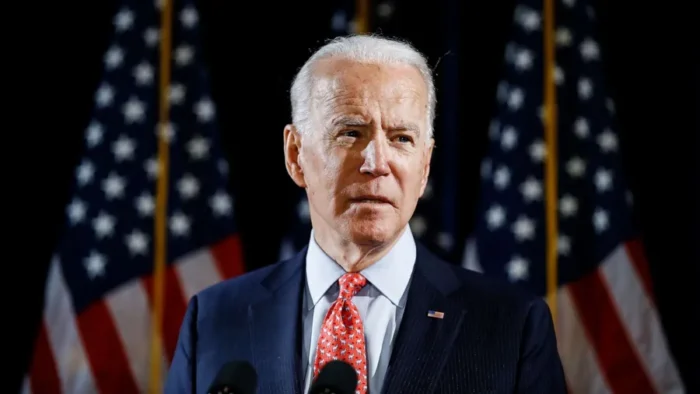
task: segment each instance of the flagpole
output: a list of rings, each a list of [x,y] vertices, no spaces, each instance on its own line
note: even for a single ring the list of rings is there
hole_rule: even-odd
[[[554,0],[544,0],[544,27],[543,31],[544,61],[544,108],[545,112],[544,123],[547,152],[545,160],[546,194],[546,226],[547,236],[546,240],[547,286],[547,301],[550,307],[553,318],[556,325],[557,307],[556,295],[558,287],[558,249],[557,170],[557,108],[556,85],[554,74],[556,64],[555,55],[556,43],[554,37],[555,26],[554,21],[555,14],[554,5]]]
[[[169,123],[169,96],[171,53],[172,10],[173,5],[171,0],[163,0],[161,14],[160,53],[159,98],[158,169],[154,229],[154,260],[153,301],[151,333],[149,394],[159,394],[163,393],[161,376],[163,351],[162,329],[165,301],[164,297],[166,261],[167,257],[167,214],[168,192],[169,144],[166,127]]]
[[[369,6],[370,0],[356,0],[355,15],[356,34],[369,34]]]

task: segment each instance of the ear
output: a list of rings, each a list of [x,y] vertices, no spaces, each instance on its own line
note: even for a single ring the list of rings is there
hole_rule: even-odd
[[[300,161],[300,156],[302,140],[301,136],[295,126],[291,124],[287,124],[284,129],[284,143],[285,165],[288,173],[292,180],[300,187],[305,188],[306,186],[303,170]]]
[[[422,176],[421,183],[420,196],[422,197],[425,191],[429,177],[431,165],[432,153],[435,146],[433,137],[427,143],[428,145],[425,149],[423,160]]]

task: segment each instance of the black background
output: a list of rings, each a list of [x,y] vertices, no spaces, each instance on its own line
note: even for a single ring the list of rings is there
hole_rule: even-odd
[[[700,22],[691,2],[597,2],[591,3],[597,9],[603,54],[622,127],[621,137],[627,174],[631,182],[639,220],[651,265],[658,302],[671,345],[691,393],[698,392],[700,318],[698,284],[700,259],[699,203],[700,67]],[[61,227],[73,170],[79,158],[83,134],[91,113],[93,93],[99,81],[103,54],[108,44],[117,1],[30,3],[28,9],[5,12],[5,22],[14,26],[6,37],[9,42],[3,63],[11,69],[5,74],[4,99],[11,103],[5,117],[4,168],[7,172],[2,192],[11,199],[4,206],[4,229],[11,234],[5,249],[6,290],[3,330],[10,329],[6,341],[11,347],[11,388],[18,387],[29,359],[36,326],[40,317],[47,264]],[[289,119],[288,89],[292,76],[314,48],[330,35],[329,22],[334,6],[331,1],[269,2],[238,2],[218,0],[200,0],[200,15],[225,147],[230,162],[248,269],[274,263],[280,238],[286,223],[261,218],[288,217],[297,191],[284,170],[282,151],[282,128]],[[465,1],[460,7],[460,119],[461,171],[463,178],[464,223],[470,223],[479,163],[486,142],[486,131],[515,1],[493,1]],[[373,30],[409,39],[435,63],[445,54],[446,0],[397,2],[390,19],[372,17]],[[276,205],[263,204],[261,197],[275,199]]]

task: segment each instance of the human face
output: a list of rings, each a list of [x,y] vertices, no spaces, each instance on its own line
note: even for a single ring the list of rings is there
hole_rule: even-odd
[[[410,66],[362,64],[342,59],[332,59],[319,62],[315,70],[316,80],[312,95],[310,127],[301,137],[292,125],[285,129],[285,147],[288,171],[297,184],[307,189],[312,223],[316,232],[330,231],[344,240],[355,244],[376,245],[394,241],[405,227],[414,212],[418,200],[424,191],[429,173],[433,143],[427,134],[427,88],[418,70]]]

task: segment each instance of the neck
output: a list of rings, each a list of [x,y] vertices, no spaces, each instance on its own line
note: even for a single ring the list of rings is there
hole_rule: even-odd
[[[396,243],[405,230],[403,228],[401,231],[386,242],[376,242],[364,244],[355,243],[343,237],[334,231],[314,231],[314,239],[325,253],[341,266],[347,272],[359,272],[375,263],[387,254]]]

